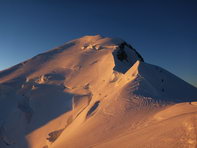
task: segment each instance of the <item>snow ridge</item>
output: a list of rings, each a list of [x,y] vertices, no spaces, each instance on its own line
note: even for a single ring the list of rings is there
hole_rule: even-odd
[[[36,56],[22,63],[8,69],[0,72],[0,147],[23,148],[54,148],[67,147],[71,148],[101,147],[137,147],[195,147],[196,143],[195,140],[196,133],[194,130],[197,126],[195,121],[197,113],[197,107],[195,101],[197,101],[197,89],[169,72],[157,66],[146,63],[141,55],[130,45],[121,39],[104,37],[98,35],[94,36],[86,36],[68,42],[63,45]]]

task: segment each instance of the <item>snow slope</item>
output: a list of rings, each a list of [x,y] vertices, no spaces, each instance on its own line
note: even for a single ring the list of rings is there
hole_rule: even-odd
[[[159,67],[145,63],[141,55],[131,46],[121,39],[111,38],[107,38],[97,35],[95,36],[87,36],[68,42],[63,45],[35,57],[8,69],[0,72],[0,147],[19,148],[76,148],[99,147],[186,147],[197,147],[197,101],[197,89],[169,72]]]

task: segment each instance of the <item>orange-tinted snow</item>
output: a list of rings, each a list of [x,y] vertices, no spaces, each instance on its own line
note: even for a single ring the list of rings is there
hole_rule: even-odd
[[[195,148],[197,144],[197,106],[195,101],[197,101],[197,89],[189,84],[163,69],[159,67],[143,62],[141,58],[132,47],[129,47],[122,39],[107,38],[98,36],[86,36],[66,43],[62,46],[58,47],[15,66],[11,68],[0,72],[0,147],[23,148],[74,148],[101,147],[105,148],[109,147],[126,148],[134,147],[138,148],[151,147],[188,147]]]

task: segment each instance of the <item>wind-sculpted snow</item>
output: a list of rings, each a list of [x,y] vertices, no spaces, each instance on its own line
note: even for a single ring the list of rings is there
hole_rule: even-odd
[[[119,45],[118,46],[116,50],[114,50],[113,55],[114,57],[115,67],[113,68],[114,70],[124,74],[125,73],[134,65],[137,60],[144,62],[144,61],[140,54],[136,52],[136,50],[134,49],[129,45],[125,42],[124,42]]]
[[[90,115],[94,115],[93,114],[99,105],[100,101],[95,102],[94,104],[87,113],[87,117],[92,116]]]
[[[145,63],[143,57],[130,45],[121,39],[115,38],[108,38],[98,35],[94,36],[87,36],[67,42],[63,45],[36,56],[28,60],[6,70],[0,72],[0,148],[62,148],[113,147],[133,147],[140,148],[149,147],[153,148],[164,147],[189,147],[194,148],[197,144],[196,140],[197,118],[197,89],[169,72],[159,67]]]

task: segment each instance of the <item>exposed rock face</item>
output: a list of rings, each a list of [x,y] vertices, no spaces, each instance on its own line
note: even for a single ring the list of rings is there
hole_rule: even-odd
[[[124,50],[125,47],[127,47],[134,51],[137,55],[140,61],[143,62],[144,62],[144,60],[140,54],[130,45],[125,42],[122,43],[118,46],[120,50],[118,51],[118,55],[117,55],[119,59],[119,60],[123,61],[121,60],[127,60],[127,56]]]

